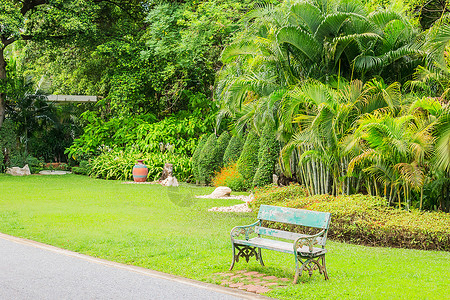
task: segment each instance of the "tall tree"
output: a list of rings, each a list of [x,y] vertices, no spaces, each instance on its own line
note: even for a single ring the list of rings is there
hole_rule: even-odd
[[[137,0],[126,1],[122,0],[113,1],[95,0],[1,0],[0,5],[0,109],[0,128],[3,122],[5,115],[7,97],[6,82],[8,78],[7,71],[7,61],[5,57],[6,47],[19,40],[27,40],[42,41],[46,40],[64,43],[84,42],[86,45],[102,36],[109,36],[109,30],[117,17],[117,11],[133,20],[143,20],[144,2]]]

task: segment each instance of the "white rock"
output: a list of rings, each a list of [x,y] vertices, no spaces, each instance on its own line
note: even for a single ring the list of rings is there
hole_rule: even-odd
[[[219,186],[221,187],[217,187],[211,194],[211,198],[228,197],[229,197],[232,191],[229,187],[223,186]]]
[[[17,167],[7,168],[6,173],[15,176],[22,176],[31,175],[31,173],[28,164],[23,167],[24,168]]]
[[[172,186],[176,187],[180,185],[179,184],[176,178],[177,177],[170,176],[169,175],[166,179],[161,182],[161,185],[166,186]]]

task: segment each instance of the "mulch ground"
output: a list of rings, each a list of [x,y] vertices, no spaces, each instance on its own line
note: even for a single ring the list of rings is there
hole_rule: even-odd
[[[226,286],[232,288],[236,288],[259,294],[265,293],[271,291],[272,289],[286,287],[291,280],[287,278],[279,278],[275,276],[268,276],[265,274],[254,271],[240,270],[214,274],[221,282],[221,286]]]

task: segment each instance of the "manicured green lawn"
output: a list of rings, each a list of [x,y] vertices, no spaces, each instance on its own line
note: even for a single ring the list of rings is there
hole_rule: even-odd
[[[85,254],[205,281],[218,283],[212,274],[227,271],[231,258],[229,232],[234,225],[250,224],[256,216],[249,214],[208,212],[207,208],[215,206],[226,206],[242,203],[238,200],[222,200],[196,199],[192,195],[209,193],[214,189],[184,185],[178,188],[167,188],[156,185],[127,185],[119,182],[98,180],[76,175],[15,177],[0,175],[0,232],[34,240]],[[327,266],[330,280],[326,282],[317,272],[310,279],[305,273],[298,284],[274,290],[267,295],[283,299],[340,299],[344,298],[387,299],[449,299],[450,274],[450,253],[383,248],[373,248],[339,243],[330,241],[328,245]],[[235,270],[243,269],[260,271],[270,275],[293,278],[294,262],[292,256],[271,251],[262,251],[267,267],[263,268],[254,261],[236,263]]]

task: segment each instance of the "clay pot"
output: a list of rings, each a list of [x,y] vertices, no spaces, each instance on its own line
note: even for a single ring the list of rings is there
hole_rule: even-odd
[[[143,160],[138,160],[136,166],[135,164],[132,171],[134,182],[145,182],[147,179],[148,173],[148,169],[146,165],[144,163],[143,165]]]

